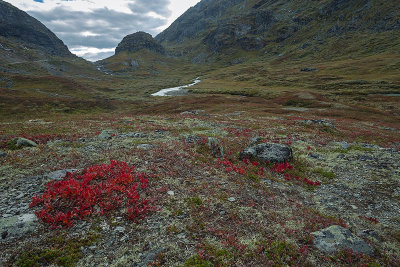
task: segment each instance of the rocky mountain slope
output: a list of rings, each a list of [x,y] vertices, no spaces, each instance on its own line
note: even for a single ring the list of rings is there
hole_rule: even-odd
[[[247,52],[256,51],[258,56],[271,56],[292,53],[300,57],[313,57],[330,58],[341,55],[356,54],[366,54],[399,50],[399,44],[400,14],[397,1],[358,0],[354,1],[340,0],[310,1],[258,0],[204,0],[191,8],[173,23],[168,29],[156,36],[157,40],[178,55],[188,54],[195,62],[208,57],[214,57],[219,54],[233,56],[243,56],[243,51]]]
[[[4,1],[0,1],[0,72],[6,73],[20,75],[39,75],[68,76],[87,75],[96,71],[93,65],[85,60],[76,56],[71,53],[66,45],[57,36],[38,20],[21,10]]]
[[[9,40],[13,40],[21,45],[26,47],[26,49],[37,49],[49,54],[68,57],[72,55],[65,44],[52,32],[40,22],[26,13],[6,2],[0,0],[0,36]]]

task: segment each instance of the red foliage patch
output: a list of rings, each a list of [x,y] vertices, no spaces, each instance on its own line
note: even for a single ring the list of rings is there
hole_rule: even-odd
[[[136,220],[144,217],[148,211],[152,209],[149,199],[143,199],[141,195],[148,193],[149,182],[147,174],[133,172],[135,167],[129,167],[126,162],[112,161],[107,165],[104,164],[92,166],[79,173],[69,173],[60,181],[55,181],[51,182],[46,185],[47,189],[41,197],[34,196],[29,207],[41,207],[35,213],[39,219],[55,228],[71,226],[74,220],[80,220],[91,215],[108,215],[121,209],[125,208],[124,215],[131,220]]]

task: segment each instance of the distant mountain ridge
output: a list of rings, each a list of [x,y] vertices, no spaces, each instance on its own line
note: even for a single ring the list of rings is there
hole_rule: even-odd
[[[9,40],[14,40],[24,45],[44,52],[51,55],[55,55],[63,57],[68,57],[72,56],[66,45],[52,32],[38,20],[8,3],[4,1],[0,0],[0,37],[6,38]]]

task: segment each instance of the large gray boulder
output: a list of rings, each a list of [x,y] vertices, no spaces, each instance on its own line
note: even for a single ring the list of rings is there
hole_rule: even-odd
[[[334,225],[316,232],[311,233],[314,237],[314,245],[320,250],[326,253],[331,254],[344,249],[351,250],[356,253],[361,254],[365,254],[371,256],[375,255],[373,249],[363,240],[357,236],[352,233],[347,229],[337,225]]]
[[[293,157],[293,153],[291,148],[287,145],[271,143],[264,143],[252,146],[245,149],[240,153],[240,161],[246,158],[259,160],[261,162],[266,162],[268,161],[272,163],[277,163],[290,161]]]

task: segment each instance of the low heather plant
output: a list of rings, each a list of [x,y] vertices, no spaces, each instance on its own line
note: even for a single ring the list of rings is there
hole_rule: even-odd
[[[134,167],[130,167],[126,162],[112,161],[107,165],[104,164],[92,166],[81,172],[69,173],[60,181],[52,181],[46,185],[47,189],[42,195],[33,197],[30,207],[37,207],[36,216],[45,223],[50,225],[54,228],[65,227],[70,227],[75,220],[81,220],[91,215],[108,215],[114,212],[122,211],[127,218],[135,221],[145,216],[148,211],[152,209],[151,200],[141,196],[148,195],[149,180],[147,174],[134,172]]]

